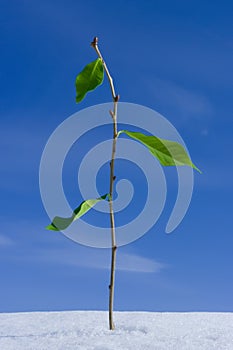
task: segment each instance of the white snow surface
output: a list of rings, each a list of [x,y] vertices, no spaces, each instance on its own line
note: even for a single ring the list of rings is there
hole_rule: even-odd
[[[116,329],[113,331],[108,330],[108,313],[105,311],[64,311],[62,312],[40,312],[18,313],[4,313],[0,314],[0,350],[7,350],[95,350],[195,350],[199,349],[204,350],[233,350],[233,313],[207,313],[203,312],[195,313],[168,313],[146,312],[115,312],[114,314]]]

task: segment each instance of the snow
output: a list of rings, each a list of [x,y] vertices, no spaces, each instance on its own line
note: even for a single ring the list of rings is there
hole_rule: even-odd
[[[115,312],[114,316],[116,327],[115,331],[108,331],[108,313],[104,311],[64,311],[62,312],[41,312],[19,313],[4,313],[0,314],[0,350],[7,350],[91,350],[175,350],[223,350],[233,350],[233,313],[166,313],[144,312]]]

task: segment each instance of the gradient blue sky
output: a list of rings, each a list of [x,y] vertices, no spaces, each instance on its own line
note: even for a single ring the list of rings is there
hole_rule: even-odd
[[[233,311],[233,287],[232,156],[232,118],[233,56],[232,25],[233,5],[231,1],[212,2],[208,1],[114,1],[29,0],[13,1],[0,0],[0,37],[1,53],[0,78],[1,82],[0,105],[1,199],[0,258],[0,312],[44,310],[93,309],[107,309],[110,251],[85,247],[74,243],[58,233],[50,232],[44,229],[49,220],[41,202],[38,181],[38,172],[41,154],[48,138],[54,129],[66,118],[81,108],[110,101],[109,87],[105,84],[79,105],[75,104],[74,82],[76,75],[84,65],[97,57],[89,44],[96,34],[100,39],[101,48],[116,81],[116,86],[122,101],[141,104],[156,110],[165,116],[178,130],[187,144],[193,160],[203,171],[203,175],[195,174],[195,186],[191,206],[181,225],[170,235],[165,235],[165,228],[173,202],[171,198],[158,222],[144,237],[129,245],[119,249],[116,279],[115,309],[120,310],[183,311]]]

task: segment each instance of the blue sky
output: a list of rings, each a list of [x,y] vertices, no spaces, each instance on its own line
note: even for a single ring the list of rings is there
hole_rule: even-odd
[[[0,68],[1,90],[0,97],[1,207],[0,254],[0,312],[43,310],[93,309],[107,309],[110,257],[110,251],[82,246],[74,243],[61,234],[44,230],[49,220],[41,202],[38,177],[40,158],[48,138],[55,128],[66,118],[82,108],[109,101],[111,97],[107,83],[86,98],[80,105],[76,105],[74,83],[77,73],[88,63],[97,57],[89,44],[95,35],[100,38],[100,46],[115,79],[116,87],[123,101],[141,104],[160,112],[175,126],[185,141],[194,162],[203,172],[202,176],[196,173],[193,197],[188,213],[178,228],[170,235],[165,234],[165,228],[174,200],[175,189],[172,182],[167,186],[170,190],[164,211],[156,225],[142,238],[133,243],[119,249],[116,279],[115,308],[120,310],[183,311],[233,311],[232,198],[232,90],[233,80],[232,63],[233,59],[232,26],[233,4],[229,1],[214,2],[206,1],[97,1],[14,1],[1,0],[0,23],[1,64]],[[71,180],[67,193],[72,193],[73,179],[72,166],[68,168]],[[171,171],[164,171],[172,178]],[[137,211],[137,204],[130,208]]]

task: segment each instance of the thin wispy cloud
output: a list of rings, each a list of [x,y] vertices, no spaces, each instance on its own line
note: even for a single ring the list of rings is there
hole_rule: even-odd
[[[2,247],[9,246],[14,244],[13,240],[8,237],[5,235],[0,234],[0,247]]]
[[[204,115],[204,116],[208,117],[212,114],[213,110],[212,106],[208,98],[200,94],[177,84],[173,82],[155,78],[153,81],[153,88],[152,92],[156,100],[156,101],[169,108],[171,108],[183,118],[181,119],[199,118]]]
[[[34,223],[22,220],[3,225],[5,231],[9,233],[9,237],[6,235],[0,235],[0,246],[13,244],[21,248],[15,251],[14,258],[18,261],[25,261],[47,263],[62,265],[66,265],[75,267],[105,270],[109,270],[110,266],[111,249],[98,249],[86,247],[76,244],[70,244],[70,242],[62,239],[54,239],[53,234],[52,235],[45,230],[43,233],[44,223]],[[116,270],[121,271],[139,273],[158,273],[162,270],[168,267],[167,264],[162,263],[155,260],[130,251],[131,252],[122,252],[120,248],[117,253],[117,259]],[[31,235],[31,228],[33,225],[33,235]],[[3,216],[1,219],[4,224],[5,219]],[[23,242],[28,242],[25,244],[21,243]]]
[[[96,269],[103,270],[108,270],[110,266],[110,250],[96,249],[83,251],[85,249],[76,246],[73,248],[69,248],[61,249],[63,248],[47,249],[39,250],[35,251],[33,255],[28,255],[23,258],[28,259],[34,261],[39,261],[42,263],[47,263],[67,265],[75,267]],[[149,258],[143,257],[137,254],[125,253],[118,252],[118,255],[116,269],[120,271],[139,273],[159,273],[163,269],[167,267],[166,265]]]
[[[14,259],[18,261],[37,262],[52,264],[72,266],[75,267],[105,270],[109,270],[110,266],[111,253],[111,249],[99,249],[84,247],[78,244],[69,244],[71,243],[60,236],[60,239],[54,238],[54,235],[44,229],[45,225],[43,222],[32,222],[22,219],[10,223],[6,223],[6,218],[1,217],[1,219],[5,232],[9,232],[9,237],[6,235],[0,235],[0,245],[14,244],[15,247],[19,246],[19,249],[15,251]],[[119,249],[117,253],[117,259],[116,270],[121,271],[139,273],[158,273],[162,270],[168,268],[167,264],[155,260],[130,251],[122,251]]]
[[[157,273],[161,271],[162,269],[166,268],[166,265],[158,262],[152,259],[151,259],[134,254],[118,253],[118,258],[117,269],[122,271],[146,273]]]

